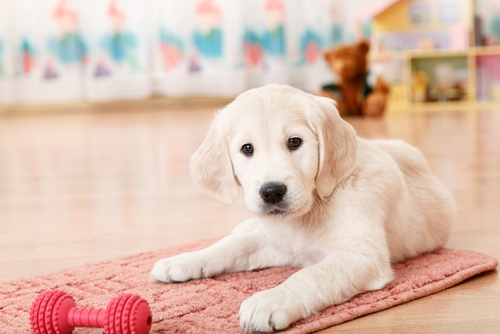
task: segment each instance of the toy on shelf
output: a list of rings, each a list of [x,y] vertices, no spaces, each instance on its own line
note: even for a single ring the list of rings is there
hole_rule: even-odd
[[[428,74],[424,71],[415,71],[413,74],[412,86],[413,98],[414,102],[424,102],[428,100],[429,78]]]
[[[468,60],[467,55],[460,54],[448,57],[415,57],[411,59],[412,85],[412,102],[418,103],[423,102],[455,102],[468,100],[470,95],[471,90],[469,86],[470,68],[468,68]]]
[[[368,42],[362,41],[353,45],[346,45],[335,48],[325,53],[325,58],[332,69],[338,77],[338,82],[323,86],[320,95],[332,98],[337,102],[337,107],[341,116],[353,115],[370,116],[382,116],[386,109],[387,97],[389,90],[389,84],[381,77],[376,77],[369,75],[367,56],[370,48]]]
[[[106,309],[92,309],[76,308],[74,300],[70,295],[62,291],[54,290],[49,290],[39,295],[33,303],[30,312],[30,323],[32,331],[36,334],[71,334],[75,327],[85,327],[104,328],[107,334],[148,334],[152,325],[152,316],[147,301],[136,295],[126,294],[121,295],[114,298],[110,301]]]
[[[457,86],[456,71],[455,67],[451,64],[446,62],[441,62],[436,64],[434,68],[434,74],[436,81],[437,97],[437,101],[455,101],[459,100],[459,95]]]

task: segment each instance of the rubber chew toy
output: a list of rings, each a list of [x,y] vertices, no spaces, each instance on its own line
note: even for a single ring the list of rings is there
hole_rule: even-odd
[[[107,334],[145,334],[149,333],[152,323],[152,316],[147,301],[136,295],[126,294],[120,295],[112,299],[109,303],[106,309],[94,309],[76,308],[74,300],[70,295],[62,291],[55,290],[51,290],[43,293],[38,296],[33,303],[30,312],[30,322],[32,331],[36,334],[70,334],[75,327],[87,327],[104,328]]]

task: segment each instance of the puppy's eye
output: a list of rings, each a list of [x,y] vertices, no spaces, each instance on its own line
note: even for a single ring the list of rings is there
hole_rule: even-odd
[[[289,138],[288,145],[291,150],[295,150],[299,148],[302,143],[302,140],[299,138],[295,137],[290,139]]]
[[[253,145],[251,144],[246,144],[242,146],[241,151],[244,155],[248,156],[252,156],[254,151]]]

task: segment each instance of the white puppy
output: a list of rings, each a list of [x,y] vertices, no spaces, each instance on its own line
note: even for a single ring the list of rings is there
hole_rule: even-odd
[[[308,94],[288,86],[270,85],[243,93],[217,114],[202,145],[191,159],[192,178],[204,190],[225,204],[234,204],[242,188],[247,207],[258,217],[239,224],[232,234],[203,250],[182,254],[157,261],[151,273],[152,279],[164,282],[180,282],[233,272],[244,271],[274,266],[299,266],[303,268],[277,287],[257,293],[243,302],[239,314],[240,325],[247,331],[272,331],[284,329],[294,322],[333,305],[341,303],[360,293],[381,288],[393,279],[391,264],[442,247],[446,243],[455,215],[455,205],[451,194],[431,173],[424,157],[416,148],[397,140],[366,140],[356,137],[354,129],[340,117],[332,100]]]

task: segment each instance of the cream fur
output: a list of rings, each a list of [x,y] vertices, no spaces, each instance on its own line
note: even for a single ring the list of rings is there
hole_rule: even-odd
[[[292,323],[335,304],[341,303],[360,293],[381,288],[393,279],[391,264],[445,246],[455,215],[455,205],[452,195],[431,173],[424,156],[415,148],[399,140],[367,140],[356,137],[354,129],[339,116],[332,100],[311,95],[287,86],[270,85],[245,92],[216,115],[206,139],[193,156],[191,164],[192,177],[198,186],[228,205],[235,202],[241,190],[248,208],[257,216],[238,225],[232,234],[206,249],[159,260],[151,272],[152,279],[169,283],[273,266],[300,266],[304,268],[275,288],[257,293],[242,303],[239,316],[240,325],[247,331],[269,331],[285,329]],[[274,205],[265,204],[259,193],[260,186],[269,182],[285,183],[287,189],[278,213],[272,211]],[[302,138],[302,145],[296,150],[289,150],[288,140],[293,137]],[[250,158],[241,152],[242,145],[253,144],[254,152]]]

